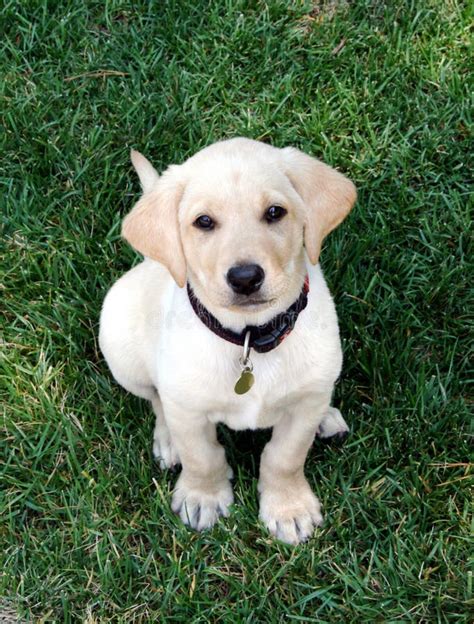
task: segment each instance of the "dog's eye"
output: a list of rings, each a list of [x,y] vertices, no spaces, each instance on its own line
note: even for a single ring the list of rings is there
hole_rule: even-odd
[[[280,220],[287,214],[287,210],[280,206],[276,205],[272,205],[266,210],[264,217],[268,223],[272,223]]]
[[[200,229],[207,230],[211,230],[213,229],[215,224],[211,217],[207,215],[201,215],[201,216],[197,218],[194,222],[194,226],[195,226]]]

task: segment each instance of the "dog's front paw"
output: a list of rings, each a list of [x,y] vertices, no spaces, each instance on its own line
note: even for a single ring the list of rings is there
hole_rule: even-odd
[[[292,483],[286,482],[282,488],[277,483],[260,488],[260,511],[259,516],[272,535],[284,542],[295,545],[310,538],[316,526],[320,526],[323,520],[320,510],[320,504],[306,480],[302,479]]]
[[[207,488],[199,488],[188,485],[181,474],[176,485],[172,499],[172,510],[179,515],[182,521],[186,524],[199,531],[213,526],[220,516],[228,517],[229,513],[229,507],[233,501],[233,494],[230,482],[226,479],[218,485],[210,486]]]

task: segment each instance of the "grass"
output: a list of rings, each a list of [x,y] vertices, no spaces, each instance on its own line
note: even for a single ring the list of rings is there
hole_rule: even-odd
[[[2,602],[26,619],[43,622],[469,622],[472,616],[472,572],[469,568],[470,536],[468,376],[469,231],[473,206],[468,204],[469,128],[469,4],[455,0],[324,2],[247,1],[243,0],[60,2],[6,0],[2,8],[3,54],[1,79],[4,229],[2,252],[2,402],[0,567]],[[120,222],[140,192],[129,162],[130,146],[145,152],[160,170],[218,139],[240,135],[302,148],[346,172],[359,186],[359,202],[351,217],[327,240],[321,261],[338,307],[346,364],[334,398],[353,429],[349,441],[341,450],[315,443],[307,463],[307,475],[322,500],[327,522],[309,543],[293,549],[271,540],[257,521],[256,475],[260,450],[268,434],[221,431],[236,475],[234,512],[211,531],[199,535],[184,528],[169,509],[174,476],[160,472],[151,457],[152,414],[148,406],[119,388],[112,380],[97,345],[98,317],[103,296],[113,281],[139,259],[119,237]]]

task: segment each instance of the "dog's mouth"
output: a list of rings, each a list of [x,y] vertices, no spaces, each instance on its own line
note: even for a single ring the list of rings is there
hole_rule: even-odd
[[[232,301],[229,307],[235,309],[247,308],[245,309],[260,308],[267,307],[273,303],[274,299],[265,299],[257,297],[240,297]]]

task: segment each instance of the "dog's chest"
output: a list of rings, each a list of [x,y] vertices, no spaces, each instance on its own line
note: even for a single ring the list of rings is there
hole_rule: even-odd
[[[207,328],[198,326],[193,327],[193,340],[175,335],[164,347],[162,353],[166,355],[160,361],[159,390],[180,403],[187,412],[205,413],[211,422],[222,422],[234,429],[250,429],[271,427],[304,396],[312,392],[326,391],[334,382],[334,374],[328,370],[326,354],[320,349],[315,348],[314,337],[300,336],[296,330],[275,350],[266,354],[251,353],[255,381],[253,387],[245,394],[239,395],[235,393],[234,386],[241,373],[239,362],[241,349],[210,333]],[[328,371],[330,379],[325,383]]]
[[[301,375],[299,380],[287,377],[277,363],[254,363],[254,384],[246,394],[237,394],[234,389],[236,382],[240,375],[240,368],[237,361],[230,360],[227,364],[222,362],[216,368],[211,364],[207,371],[204,364],[198,381],[191,372],[182,376],[182,382],[188,389],[188,396],[192,395],[190,405],[200,413],[205,413],[211,422],[221,422],[236,430],[271,427],[278,421],[282,414],[289,410],[293,404],[304,391],[305,385]],[[186,391],[182,387],[181,396]]]

